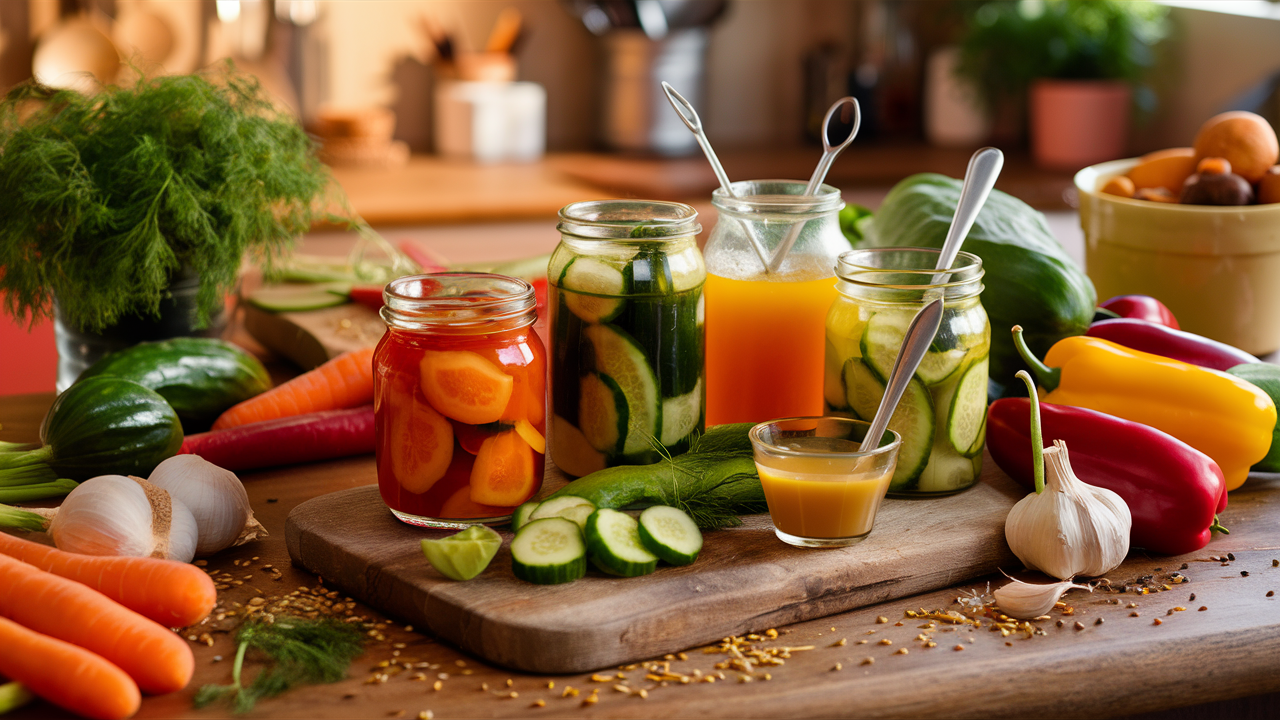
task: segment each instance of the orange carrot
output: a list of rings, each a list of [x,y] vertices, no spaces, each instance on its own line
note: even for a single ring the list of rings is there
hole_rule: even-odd
[[[83,555],[66,552],[0,532],[0,555],[7,555],[45,571],[86,585],[128,608],[167,627],[183,627],[197,623],[212,611],[217,599],[214,583],[206,573],[191,565],[166,559]]]
[[[116,603],[100,593],[82,584],[43,571],[7,556],[0,556],[0,615],[32,630],[82,647],[116,665],[134,679],[143,691],[158,694],[173,692],[186,686],[192,677],[194,666],[193,654],[185,640],[166,628]]]
[[[37,695],[78,715],[99,720],[121,720],[135,714],[140,706],[141,699],[138,687],[125,672],[100,656],[69,643],[30,630],[0,616],[0,674],[21,683]]]
[[[356,407],[373,402],[373,379],[372,360],[374,348],[370,347],[345,353],[289,381],[234,406],[223,413],[211,427],[216,430],[257,422],[321,411]]]

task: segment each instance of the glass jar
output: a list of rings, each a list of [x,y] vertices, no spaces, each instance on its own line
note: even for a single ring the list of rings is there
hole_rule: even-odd
[[[846,252],[838,258],[839,295],[826,316],[824,399],[828,413],[852,415],[870,422],[877,409],[909,323],[925,304],[941,294],[945,303],[940,329],[905,392],[888,426],[901,436],[901,447],[889,495],[922,496],[952,493],[972,486],[979,478],[985,439],[990,345],[989,319],[980,301],[984,273],[980,257],[961,251],[949,271],[935,271],[940,250],[919,248],[878,248]]]
[[[694,436],[704,429],[704,351],[703,288],[707,273],[694,236],[701,230],[694,208],[680,203],[639,200],[614,200],[574,203],[559,211],[562,238],[549,263],[549,305],[551,312],[552,358],[551,366],[552,458],[569,475],[580,476],[614,465],[653,463],[662,458],[655,441],[673,455],[687,450]]]
[[[542,485],[546,446],[546,362],[544,346],[532,327],[536,319],[534,289],[524,280],[484,273],[439,273],[398,278],[386,286],[381,314],[388,327],[374,354],[374,393],[377,466],[380,494],[395,516],[406,523],[427,527],[464,527],[471,523],[504,523],[516,507],[533,497]]]
[[[803,196],[806,183],[780,180],[734,182],[735,199],[719,189],[713,193],[713,204],[721,214],[705,248],[707,268],[707,423],[759,422],[781,418],[822,415],[823,319],[836,296],[834,268],[839,254],[851,248],[839,227],[838,213],[844,205],[838,190],[824,184],[812,198]],[[765,267],[786,237],[798,231],[796,239],[777,271],[771,272]]]

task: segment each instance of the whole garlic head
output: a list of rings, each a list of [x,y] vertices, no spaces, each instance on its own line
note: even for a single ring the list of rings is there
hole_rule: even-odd
[[[206,556],[267,534],[254,517],[245,488],[236,475],[196,455],[184,454],[170,457],[159,464],[151,473],[149,481],[186,505],[194,516],[198,530],[197,555]]]
[[[1063,580],[1079,575],[1088,577],[1099,576],[1117,567],[1127,556],[1132,519],[1125,501],[1112,491],[1084,483],[1075,476],[1070,466],[1066,444],[1056,439],[1053,447],[1044,449],[1045,483],[1044,492],[1030,494],[1018,502],[1007,516],[1005,530],[1009,546],[1026,567]]]
[[[64,499],[47,530],[58,549],[79,554],[142,557],[158,557],[187,562],[194,558],[197,540],[196,519],[184,504],[143,480],[117,475],[103,475],[84,481]]]

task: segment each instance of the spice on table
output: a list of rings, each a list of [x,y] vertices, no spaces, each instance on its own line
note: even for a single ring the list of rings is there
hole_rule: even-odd
[[[1266,595],[1266,597],[1273,597],[1274,595],[1274,591],[1268,591]]]
[[[1242,577],[1247,577],[1249,576],[1249,572],[1247,571],[1240,571],[1241,578]]]

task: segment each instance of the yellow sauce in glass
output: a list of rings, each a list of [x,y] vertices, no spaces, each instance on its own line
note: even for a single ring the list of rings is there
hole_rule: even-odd
[[[839,538],[860,537],[871,531],[878,508],[887,491],[893,472],[893,466],[876,468],[877,462],[864,462],[861,467],[851,467],[849,462],[834,463],[821,458],[789,458],[785,469],[757,465],[771,517],[777,529],[787,534],[804,538]]]

